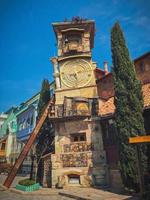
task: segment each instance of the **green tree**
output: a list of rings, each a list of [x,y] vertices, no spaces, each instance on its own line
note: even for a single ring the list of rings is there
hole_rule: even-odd
[[[129,144],[128,141],[129,137],[140,135],[144,135],[145,133],[144,126],[144,122],[142,114],[143,112],[143,101],[142,90],[140,81],[136,79],[136,74],[134,65],[130,58],[129,52],[125,42],[124,36],[120,26],[118,22],[116,22],[111,31],[111,46],[113,66],[113,72],[115,92],[115,98],[114,102],[116,107],[116,115],[115,124],[117,129],[118,135],[119,161],[120,159],[120,169],[124,186],[129,187],[127,188],[137,189],[138,183],[138,172],[136,162],[136,154],[135,147]],[[144,147],[141,147],[141,157],[143,172],[146,170],[146,159]]]
[[[38,168],[37,171],[37,178],[38,182],[42,183],[43,171],[43,162],[41,158],[44,154],[48,153],[53,151],[53,147],[52,143],[54,138],[53,133],[53,125],[49,120],[47,117],[40,131],[40,133],[37,139],[36,149],[37,163]],[[40,93],[40,97],[38,107],[38,119],[40,118],[43,112],[43,110],[48,103],[50,99],[50,90],[49,81],[45,79],[44,79],[42,83],[41,91]]]
[[[41,116],[43,109],[47,104],[49,102],[50,98],[50,90],[49,81],[46,79],[44,79],[42,83],[42,85],[40,93],[40,97],[38,105],[38,118]]]

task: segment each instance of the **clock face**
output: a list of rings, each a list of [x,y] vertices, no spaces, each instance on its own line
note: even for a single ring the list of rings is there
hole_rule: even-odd
[[[88,84],[90,81],[92,77],[93,71],[91,66],[90,63],[82,59],[74,59],[76,60],[72,60],[65,63],[64,64],[61,68],[61,72],[60,74],[62,82],[68,87],[82,87]]]

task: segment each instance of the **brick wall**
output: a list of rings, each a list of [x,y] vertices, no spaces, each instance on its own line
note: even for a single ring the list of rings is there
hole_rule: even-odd
[[[99,80],[98,82],[97,80],[97,85],[98,95],[99,97],[107,99],[108,98],[114,96],[114,91],[113,80],[112,73],[107,74],[105,77],[104,77]]]
[[[146,83],[150,82],[150,53],[148,53],[134,60],[135,68],[137,74],[137,78],[142,81],[143,84]],[[114,91],[113,80],[112,73],[110,73],[104,76],[99,78],[99,80],[97,80],[97,86],[98,96],[102,98],[107,99],[113,96],[114,96]]]
[[[135,60],[134,62],[137,75],[137,78],[141,80],[143,82],[141,83],[146,83],[150,81],[150,54],[148,55],[144,56],[146,57],[142,57],[140,58]]]

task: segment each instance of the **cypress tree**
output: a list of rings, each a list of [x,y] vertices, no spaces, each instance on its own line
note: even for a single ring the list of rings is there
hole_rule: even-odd
[[[120,169],[122,178],[124,186],[136,190],[139,185],[138,182],[138,172],[136,162],[136,152],[135,147],[128,142],[129,138],[134,136],[143,135],[145,134],[144,126],[144,122],[142,114],[143,112],[143,101],[142,90],[140,81],[136,79],[136,74],[134,65],[130,58],[129,52],[125,42],[124,36],[120,26],[118,22],[116,22],[111,31],[111,46],[113,66],[114,88],[115,86],[115,98],[114,102],[116,107],[115,124],[117,129],[118,135],[118,145],[119,151]],[[146,159],[144,147],[141,146],[141,157],[143,172],[146,170]]]

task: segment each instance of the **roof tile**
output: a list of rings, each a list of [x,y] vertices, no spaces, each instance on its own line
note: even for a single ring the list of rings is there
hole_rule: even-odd
[[[102,116],[109,115],[113,114],[115,112],[114,97],[112,97],[110,98],[106,101],[102,103],[99,110],[99,114]],[[146,83],[148,84],[144,84],[142,87],[144,102],[144,108],[148,108],[150,105],[150,83]]]

